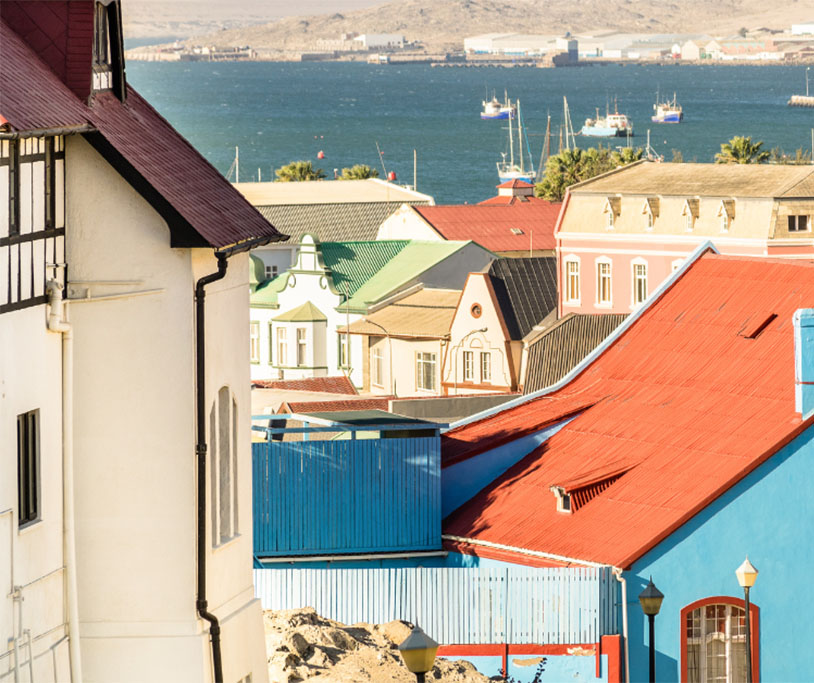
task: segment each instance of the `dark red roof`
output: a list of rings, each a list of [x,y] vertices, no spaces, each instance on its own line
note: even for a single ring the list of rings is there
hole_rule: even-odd
[[[146,198],[169,224],[172,246],[220,248],[255,238],[281,239],[279,233],[179,133],[130,87],[125,104],[108,91],[96,94],[88,106],[71,92],[67,87],[4,21],[0,21],[0,43],[3,49],[0,64],[0,112],[16,132],[91,124],[98,132],[85,133],[85,137],[104,158],[136,189]]]
[[[428,223],[447,240],[472,240],[492,251],[528,251],[530,247],[534,250],[555,250],[554,230],[561,204],[534,198],[504,197],[499,199],[515,199],[515,203],[496,205],[483,204],[473,205],[417,206],[412,207]]]
[[[291,391],[301,391],[356,395],[357,391],[347,376],[336,376],[334,377],[320,377],[289,380],[256,380],[252,382],[253,386],[259,388],[277,389]]]
[[[626,567],[684,523],[808,426],[795,411],[793,312],[814,304],[814,263],[726,257],[706,253],[597,359],[564,388],[445,434],[442,443],[444,460],[460,459],[554,423],[577,411],[577,417],[446,519],[443,533],[568,557]],[[573,514],[557,513],[552,486],[564,487],[580,505]],[[753,339],[742,334],[753,323],[759,326],[773,314],[778,315]]]
[[[280,413],[290,412],[297,413],[346,412],[348,411],[377,410],[388,411],[391,397],[373,398],[358,397],[345,400],[321,401],[296,401],[284,402],[278,411]]]

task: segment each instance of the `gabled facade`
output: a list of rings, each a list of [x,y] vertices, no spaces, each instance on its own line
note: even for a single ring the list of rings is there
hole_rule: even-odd
[[[808,166],[699,164],[689,163],[674,164],[643,161],[570,187],[557,228],[560,289],[559,313],[599,314],[603,313],[628,314],[641,305],[696,247],[710,240],[723,254],[810,259],[814,253],[812,222],[814,218],[814,173]]]
[[[4,2],[0,3],[0,313],[0,539],[0,639],[7,644],[0,655],[0,680],[72,681],[215,680],[263,679],[267,677],[260,608],[254,599],[251,572],[251,525],[242,513],[251,497],[248,376],[244,357],[248,247],[281,238],[126,82],[122,57],[120,2]]]

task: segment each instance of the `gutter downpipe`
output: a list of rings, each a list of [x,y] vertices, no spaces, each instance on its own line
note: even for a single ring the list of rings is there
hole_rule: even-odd
[[[197,462],[197,586],[196,609],[201,618],[209,622],[214,676],[215,683],[223,683],[222,663],[219,619],[209,611],[206,596],[206,459],[207,452],[206,429],[205,340],[205,286],[224,278],[228,267],[228,260],[231,256],[280,239],[280,236],[265,236],[248,240],[214,252],[217,262],[218,271],[202,277],[195,284],[195,327],[196,345],[195,354],[196,376],[196,446],[195,450]]]
[[[629,656],[628,633],[628,618],[627,601],[626,580],[623,576],[623,570],[613,566],[612,571],[617,580],[621,584],[622,598],[622,610],[624,647],[625,669],[625,679],[626,683],[630,683]]]
[[[64,557],[71,679],[75,683],[79,683],[83,680],[82,673],[76,568],[76,559],[73,436],[73,344],[72,325],[66,320],[64,301],[62,297],[63,286],[56,280],[50,280],[47,285],[50,309],[47,321],[48,330],[62,334],[62,398],[63,464],[63,553]]]
[[[202,277],[197,281],[195,289],[196,324],[196,422],[197,436],[196,441],[197,475],[197,588],[196,609],[201,618],[209,622],[215,683],[223,683],[223,677],[220,638],[220,625],[217,617],[208,611],[206,595],[206,458],[207,454],[205,400],[206,396],[205,377],[205,286],[225,277],[228,265],[228,257],[222,252],[215,252],[218,268],[216,272]]]

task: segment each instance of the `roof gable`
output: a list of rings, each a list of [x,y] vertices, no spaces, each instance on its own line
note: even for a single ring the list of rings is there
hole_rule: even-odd
[[[488,273],[510,340],[520,340],[557,307],[557,280],[556,257],[533,257],[531,258],[509,258],[497,259],[489,266]]]
[[[444,533],[626,567],[771,455],[805,426],[795,408],[792,314],[814,300],[814,264],[789,261],[727,257],[708,254],[699,259],[670,287],[591,364],[559,390],[445,434],[444,458],[457,441],[476,438],[475,434],[503,432],[517,438],[576,411],[578,417],[445,520]],[[553,486],[591,484],[585,472],[625,473],[569,516],[557,514],[554,496],[542,499],[539,492]],[[760,323],[760,334],[746,337],[742,334],[752,319]],[[770,307],[777,318],[763,315]]]
[[[312,302],[308,301],[272,319],[276,322],[327,322],[327,317]]]

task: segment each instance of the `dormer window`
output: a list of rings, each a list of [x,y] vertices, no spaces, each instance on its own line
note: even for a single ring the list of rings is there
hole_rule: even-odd
[[[614,227],[616,218],[620,215],[621,205],[621,197],[608,197],[605,204],[604,211],[606,218],[606,229],[611,231]]]
[[[726,232],[728,231],[735,216],[735,204],[734,200],[722,200],[718,213],[719,218],[720,218],[721,232]]]
[[[571,501],[571,495],[565,491],[564,487],[557,486],[553,486],[549,488],[556,497],[557,512],[571,514],[572,510]]]
[[[110,32],[108,8],[100,2],[96,2],[95,9],[93,51],[93,80],[92,87],[93,91],[108,90],[112,88],[111,50],[110,41]]]
[[[655,220],[659,214],[659,198],[647,198],[644,203],[642,213],[646,215],[647,224],[646,222],[647,231],[653,229]]]
[[[685,232],[691,232],[693,231],[695,221],[698,217],[699,213],[699,199],[689,199],[685,201],[682,213],[685,219]]]

